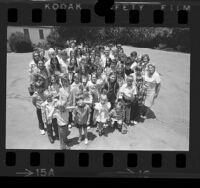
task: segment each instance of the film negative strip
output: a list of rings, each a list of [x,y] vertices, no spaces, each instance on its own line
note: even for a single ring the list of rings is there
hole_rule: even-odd
[[[115,1],[68,0],[64,1],[30,1],[0,1],[0,56],[1,62],[0,75],[1,79],[0,90],[1,95],[0,102],[1,110],[0,123],[0,176],[31,177],[98,177],[163,178],[200,178],[200,157],[198,115],[199,100],[198,66],[200,43],[199,27],[200,3],[194,0],[190,1],[131,1],[127,0]]]

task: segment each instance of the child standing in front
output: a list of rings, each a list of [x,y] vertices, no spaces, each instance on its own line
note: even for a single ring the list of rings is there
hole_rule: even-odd
[[[111,126],[113,127],[117,127],[118,130],[124,134],[128,133],[127,132],[127,127],[124,121],[125,119],[125,107],[123,103],[122,97],[120,96],[119,95],[118,101],[115,106],[116,107],[112,109],[109,114],[111,119]]]
[[[72,107],[68,107],[64,105],[63,104],[61,100],[58,100],[57,104],[56,104],[54,113],[54,117],[56,117],[58,126],[59,137],[60,143],[60,148],[61,150],[70,149],[66,144],[67,139],[67,135],[69,119],[69,109],[67,109]]]
[[[44,122],[47,128],[47,132],[50,143],[54,143],[53,130],[54,128],[55,135],[55,139],[59,139],[58,130],[57,122],[56,118],[53,117],[53,114],[55,109],[55,105],[57,101],[57,99],[54,99],[52,94],[46,90],[44,94],[45,94],[46,100],[42,105],[41,107],[42,113],[43,122]]]
[[[85,144],[88,144],[87,131],[87,126],[89,126],[90,122],[90,117],[91,111],[90,106],[84,103],[84,98],[81,94],[76,97],[77,103],[77,105],[73,112],[73,120],[79,131],[79,137],[78,142],[80,143],[82,139],[82,129],[84,132],[85,140]]]
[[[95,103],[94,110],[95,108],[94,119],[96,119],[97,124],[97,128],[99,132],[99,136],[102,136],[104,133],[104,129],[107,125],[109,118],[109,111],[111,107],[110,101],[109,103],[106,95],[101,95],[100,97],[100,101],[99,103]]]

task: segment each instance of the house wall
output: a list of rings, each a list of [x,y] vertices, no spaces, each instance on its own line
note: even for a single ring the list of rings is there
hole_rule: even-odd
[[[47,37],[50,33],[52,29],[51,27],[21,27],[13,26],[9,26],[7,29],[7,40],[8,40],[12,33],[19,32],[20,32],[24,33],[24,29],[28,29],[30,38],[32,42],[32,43],[37,44],[40,42],[46,42],[46,39]],[[39,31],[40,29],[43,30],[44,38],[45,39],[40,39]]]

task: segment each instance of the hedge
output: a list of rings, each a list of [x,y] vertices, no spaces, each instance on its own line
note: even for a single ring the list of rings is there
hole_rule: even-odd
[[[31,41],[29,40],[31,39],[26,38],[22,32],[18,32],[11,34],[11,35],[8,41],[11,49],[13,51],[19,53],[32,52],[33,50],[33,46]]]
[[[120,43],[123,45],[131,45],[137,47],[153,48],[164,49],[172,49],[176,51],[190,52],[190,30],[187,28],[169,28],[161,27],[163,28],[156,27],[158,28],[152,27],[137,27],[139,28],[133,27],[56,27],[50,34],[47,38],[48,43],[52,46],[56,46],[63,47],[66,40],[71,39],[75,39],[79,42],[87,41],[92,44],[96,45],[97,44],[106,44],[110,42],[116,43]]]

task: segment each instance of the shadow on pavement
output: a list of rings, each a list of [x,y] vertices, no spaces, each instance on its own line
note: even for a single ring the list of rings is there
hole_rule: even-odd
[[[116,129],[114,125],[114,127],[111,127],[110,125],[104,129],[104,136],[106,136],[107,137],[109,133],[113,133],[115,130]]]
[[[70,139],[67,139],[66,143],[68,147],[73,147],[71,146],[78,145],[79,144],[78,139],[78,137],[74,137]]]
[[[147,119],[155,119],[156,117],[155,113],[154,113],[150,108],[147,116]]]
[[[97,136],[91,132],[88,132],[88,140],[92,140],[91,141],[95,139]]]

